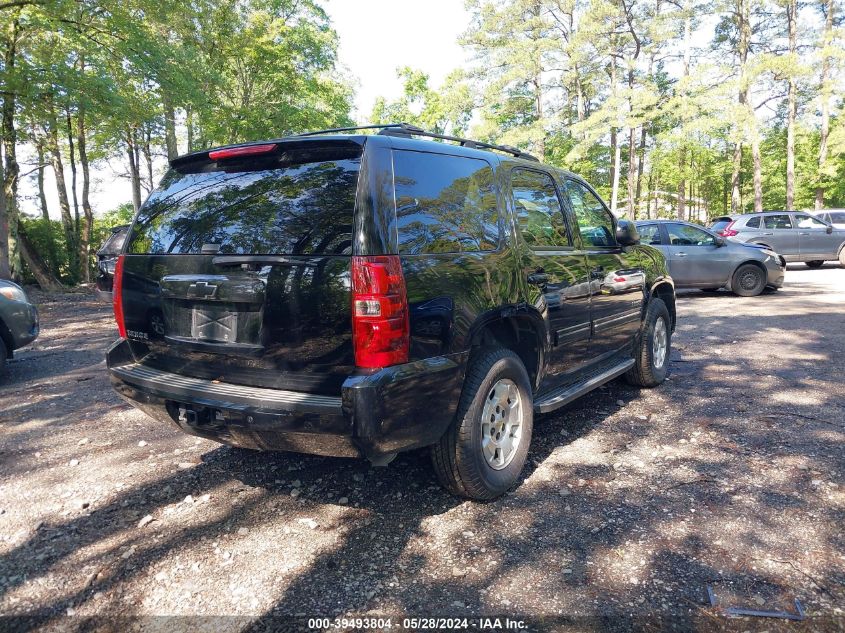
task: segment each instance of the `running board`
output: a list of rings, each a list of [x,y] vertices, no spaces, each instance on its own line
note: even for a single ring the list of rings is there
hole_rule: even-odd
[[[583,381],[552,392],[535,401],[534,406],[535,411],[542,413],[552,411],[565,405],[582,396],[603,384],[621,375],[630,369],[635,363],[634,359],[627,359]]]

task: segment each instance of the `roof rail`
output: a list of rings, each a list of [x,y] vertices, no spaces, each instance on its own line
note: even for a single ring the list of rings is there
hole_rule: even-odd
[[[402,122],[379,125],[372,125],[327,129],[308,132],[294,135],[296,137],[371,129],[379,129],[379,135],[398,136],[404,137],[419,136],[450,141],[458,143],[462,146],[470,148],[495,150],[510,154],[518,158],[538,162],[539,159],[512,146],[494,144],[426,131],[416,126]]]

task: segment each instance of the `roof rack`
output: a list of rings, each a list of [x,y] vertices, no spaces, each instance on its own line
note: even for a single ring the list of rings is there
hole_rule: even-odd
[[[419,136],[450,141],[458,143],[463,147],[495,150],[510,154],[517,158],[538,162],[539,159],[512,146],[494,144],[426,131],[416,126],[404,122],[397,123],[336,128],[312,131],[294,135],[296,137],[310,136],[322,134],[372,129],[379,129],[379,135],[406,137]]]

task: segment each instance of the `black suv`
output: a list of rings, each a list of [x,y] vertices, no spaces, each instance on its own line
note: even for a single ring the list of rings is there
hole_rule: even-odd
[[[675,318],[674,286],[659,250],[639,244],[633,224],[615,219],[591,187],[575,175],[542,165],[517,149],[429,133],[397,123],[376,134],[340,134],[364,128],[332,130],[193,153],[173,160],[169,171],[136,216],[114,275],[114,307],[121,338],[107,352],[113,387],[135,406],[192,434],[241,447],[367,458],[376,464],[387,464],[398,452],[431,446],[436,473],[450,492],[485,500],[504,493],[518,478],[529,448],[534,413],[554,410],[621,374],[636,385],[653,386],[664,381]]]

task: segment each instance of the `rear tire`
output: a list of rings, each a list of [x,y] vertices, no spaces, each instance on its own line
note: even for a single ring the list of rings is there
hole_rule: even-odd
[[[518,479],[525,463],[532,434],[533,420],[533,400],[529,377],[520,358],[511,349],[483,348],[471,363],[467,373],[461,399],[454,420],[442,438],[432,448],[432,462],[439,481],[452,494],[475,500],[491,500],[505,493]]]
[[[660,298],[652,298],[648,305],[645,316],[635,343],[634,354],[635,365],[625,375],[626,381],[632,385],[644,387],[654,387],[662,383],[666,378],[671,347],[671,319],[665,303]]]
[[[822,266],[823,266],[824,262],[823,260],[815,260],[811,261],[805,262],[805,265],[810,268],[818,268]]]
[[[739,296],[748,297],[757,296],[761,294],[766,286],[766,275],[761,268],[753,264],[742,264],[734,273],[731,286],[734,293]]]

